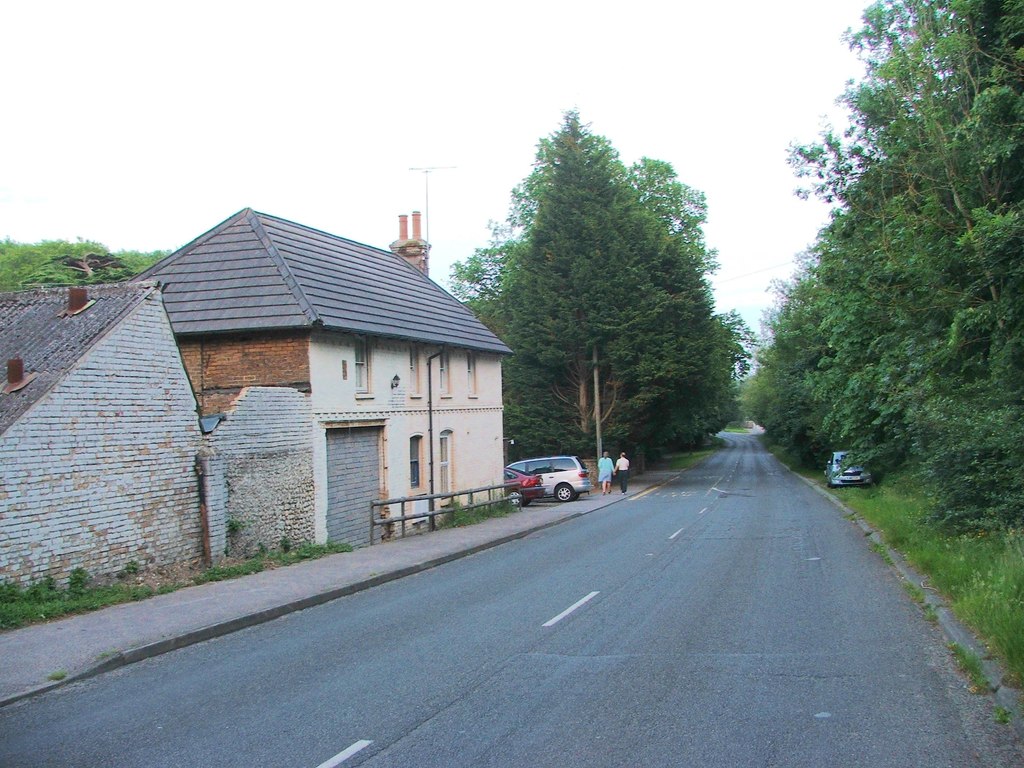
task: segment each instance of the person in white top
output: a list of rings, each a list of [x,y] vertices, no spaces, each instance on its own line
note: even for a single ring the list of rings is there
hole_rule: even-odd
[[[615,469],[615,475],[618,477],[621,491],[622,494],[626,494],[628,489],[629,471],[630,463],[625,452],[621,452],[619,458],[616,462]]]

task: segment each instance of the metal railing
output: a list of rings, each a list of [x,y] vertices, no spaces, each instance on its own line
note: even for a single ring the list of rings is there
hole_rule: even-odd
[[[513,503],[508,496],[509,491],[519,488],[516,484],[501,483],[477,488],[416,496],[402,497],[380,500],[370,502],[370,545],[375,543],[375,528],[383,527],[392,535],[381,539],[389,538],[395,534],[396,526],[400,526],[400,534],[403,538],[407,533],[407,525],[418,525],[426,520],[430,531],[436,530],[438,516],[453,515],[456,509],[462,511],[491,506],[503,503]],[[407,506],[423,504],[425,501],[428,510],[407,512]],[[391,513],[393,506],[398,506],[399,515],[394,517]],[[448,502],[439,504],[440,499]],[[465,496],[465,502],[461,501]]]

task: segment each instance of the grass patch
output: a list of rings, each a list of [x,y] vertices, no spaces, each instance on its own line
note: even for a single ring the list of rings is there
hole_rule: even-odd
[[[67,588],[59,588],[53,579],[47,579],[24,588],[8,583],[0,583],[0,629],[12,629],[70,615],[84,613],[175,591],[185,586],[229,579],[332,554],[353,551],[349,544],[305,544],[286,550],[267,552],[238,563],[207,569],[187,582],[162,584],[157,587],[118,583],[90,586],[88,574],[78,569],[72,575]]]
[[[924,607],[926,602],[926,597],[924,592],[921,588],[909,581],[904,580],[902,583],[904,589],[913,601],[920,606]]]
[[[795,473],[805,478],[817,481],[825,479],[823,470],[812,469],[803,465],[798,456],[787,451],[780,446],[766,441],[762,438],[762,443],[768,451]]]
[[[889,553],[888,548],[884,545],[875,541],[871,541],[870,547],[875,553],[889,565],[894,565],[891,555]]]
[[[695,450],[672,455],[668,458],[670,470],[682,470],[687,469],[695,465],[701,461],[712,455],[724,445],[724,440],[716,437],[712,441],[711,445]]]
[[[464,527],[477,524],[489,519],[504,517],[510,513],[516,511],[516,507],[509,502],[503,502],[482,506],[476,506],[468,508],[453,504],[450,513],[438,518],[438,528],[451,528]]]
[[[955,642],[948,645],[962,671],[966,674],[970,682],[970,689],[972,693],[983,693],[991,690],[990,682],[985,674],[979,656]]]
[[[353,547],[346,543],[334,543],[320,544],[306,543],[294,548],[286,546],[279,550],[264,552],[254,557],[241,562],[229,565],[212,567],[193,579],[193,584],[199,584],[225,580],[254,574],[270,568],[291,565],[305,560],[316,559],[333,554],[351,552]]]
[[[1012,712],[1004,707],[997,705],[994,709],[994,719],[998,724],[1007,725],[1012,721]]]
[[[68,673],[63,670],[57,670],[57,671],[50,673],[47,677],[48,680],[56,682],[62,680],[66,678]]]
[[[26,588],[22,588],[6,583],[0,584],[0,629],[10,629],[67,615],[88,612],[112,605],[144,599],[156,593],[149,586],[131,586],[118,584],[109,586],[79,589],[59,589],[50,578]]]

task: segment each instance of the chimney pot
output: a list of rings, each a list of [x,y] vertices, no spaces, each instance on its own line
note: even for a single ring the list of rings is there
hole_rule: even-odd
[[[408,215],[404,214],[399,214],[399,220],[400,230],[399,237],[399,241],[404,241],[408,240]]]
[[[9,385],[13,385],[21,382],[24,377],[24,363],[22,358],[14,358],[7,361],[7,380]]]
[[[83,287],[70,287],[68,295],[68,313],[73,314],[80,311],[85,308],[88,303],[88,298],[87,289]]]
[[[412,216],[413,232],[412,236],[414,240],[421,240],[421,213],[418,211],[413,211]]]

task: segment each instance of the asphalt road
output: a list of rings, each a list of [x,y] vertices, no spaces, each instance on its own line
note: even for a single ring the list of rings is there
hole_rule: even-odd
[[[782,468],[750,436],[728,436],[729,447],[672,484],[494,549],[239,633],[187,648],[0,710],[0,766],[21,766],[374,766],[556,766],[560,768],[615,766],[1022,766],[1024,754],[1009,728],[994,724],[990,701],[968,693],[936,631],[907,597],[892,572],[866,545],[862,532],[820,495]]]

